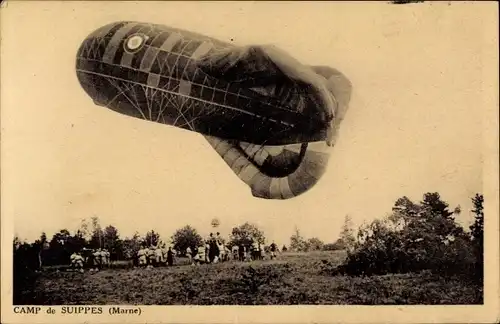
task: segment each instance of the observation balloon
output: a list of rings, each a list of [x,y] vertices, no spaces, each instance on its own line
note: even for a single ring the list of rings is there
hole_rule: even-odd
[[[325,172],[331,149],[336,140],[340,123],[346,114],[351,92],[351,83],[341,72],[329,67],[304,65],[285,52],[271,45],[238,46],[195,33],[161,25],[128,21],[110,23],[94,31],[84,40],[77,53],[76,72],[81,86],[96,104],[129,116],[177,127],[198,133],[203,136],[236,175],[251,188],[252,196],[270,199],[286,199],[298,196],[313,187]]]

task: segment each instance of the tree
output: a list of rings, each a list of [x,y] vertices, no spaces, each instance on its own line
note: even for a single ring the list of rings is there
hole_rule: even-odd
[[[87,242],[83,233],[80,230],[76,230],[78,231],[73,236],[69,238],[68,243],[69,249],[71,253],[76,252],[80,252],[87,244]]]
[[[33,297],[32,294],[26,294],[27,291],[32,291],[36,284],[38,276],[33,272],[39,270],[39,261],[37,257],[38,251],[37,247],[34,247],[34,244],[30,244],[22,241],[16,235],[13,241],[13,282],[13,301],[15,305],[30,305],[38,303]]]
[[[290,239],[290,249],[294,251],[306,251],[307,249],[307,243],[303,237],[301,235],[299,230],[296,226],[294,232]]]
[[[42,232],[39,239],[36,240],[33,245],[37,248],[38,254],[38,258],[39,268],[41,269],[44,263],[44,260],[46,257],[47,252],[49,248],[49,243],[45,232]]]
[[[48,244],[47,237],[45,232],[42,232],[39,239],[35,240],[33,246],[37,251],[37,257],[39,265],[40,270],[41,269],[43,264],[44,251],[48,248]]]
[[[484,213],[483,209],[484,199],[483,195],[478,193],[472,200],[474,208],[473,207],[472,211],[475,215],[474,223],[470,226],[472,243],[473,244],[475,259],[475,278],[482,282],[484,274],[483,275],[484,263]]]
[[[417,240],[422,243],[419,245],[432,245],[436,246],[451,238],[460,237],[464,237],[465,233],[462,228],[455,221],[453,215],[459,214],[461,211],[460,205],[450,212],[448,203],[442,200],[438,192],[428,193],[423,195],[423,199],[418,205],[405,196],[397,200],[393,209],[393,213],[388,219],[393,223],[390,225],[397,229],[404,229],[405,236],[408,240],[413,241]]]
[[[55,264],[65,264],[69,263],[69,257],[71,253],[71,234],[67,229],[63,229],[58,232],[54,234],[49,244],[50,253],[48,253],[49,262],[54,265]]]
[[[452,218],[453,212],[449,210],[449,204],[442,200],[439,193],[434,192],[432,193],[428,193],[424,194],[423,199],[420,203],[423,209],[428,209],[426,210],[432,214],[430,215],[446,218]]]
[[[88,241],[90,240],[92,235],[91,224],[89,226],[89,221],[86,219],[82,219],[81,222],[80,227],[78,230],[78,231],[85,240]],[[97,217],[96,220],[97,222]]]
[[[344,224],[343,224],[339,239],[341,244],[344,248],[348,250],[353,250],[356,239],[354,235],[354,232],[352,222],[350,215],[346,215],[344,219]]]
[[[110,254],[111,259],[115,260],[123,258],[123,243],[119,236],[117,228],[109,224],[104,230],[103,235],[103,244],[104,248],[108,250]]]
[[[182,228],[175,231],[171,238],[173,244],[173,248],[177,251],[181,251],[184,255],[186,250],[189,246],[193,252],[198,246],[203,245],[203,239],[199,233],[192,227],[187,225]]]
[[[379,274],[418,271],[428,269],[441,274],[470,274],[473,267],[473,259],[469,240],[462,227],[455,222],[453,215],[460,211],[458,207],[450,212],[448,203],[442,200],[439,194],[435,192],[424,194],[421,203],[414,203],[407,197],[398,198],[393,208],[393,214],[383,219],[377,219],[368,225],[360,227],[354,250],[348,252],[348,259],[345,267],[351,273]]]
[[[53,235],[53,237],[51,241],[51,245],[55,245],[56,243],[60,245],[65,245],[69,240],[71,236],[70,232],[66,229],[63,229]]]
[[[242,245],[249,246],[253,242],[259,243],[261,244],[265,244],[265,238],[264,233],[255,225],[247,222],[238,227],[234,227],[231,234],[229,245],[233,246],[236,245]]]
[[[160,241],[160,235],[153,230],[152,230],[148,232],[147,232],[144,239],[144,243],[148,246],[157,246]]]
[[[13,244],[14,250],[18,250],[23,243],[20,238],[16,235],[15,236],[13,240]]]
[[[91,218],[92,226],[92,232],[89,244],[91,248],[95,249],[102,248],[103,248],[103,238],[104,234],[101,227],[100,222],[98,217],[93,217]]]
[[[130,259],[134,258],[137,254],[141,247],[141,238],[137,231],[131,238],[125,238],[123,241],[123,252],[124,258],[129,260]]]
[[[46,244],[47,242],[47,237],[45,232],[42,232],[41,236],[40,234],[40,238],[39,240],[42,245]]]
[[[472,239],[477,242],[483,244],[484,220],[484,213],[483,209],[484,198],[482,194],[476,194],[474,198],[472,198],[473,206],[475,207],[471,210],[475,215],[474,223],[470,227]]]
[[[322,250],[324,243],[318,238],[312,237],[314,238],[310,238],[307,243],[308,243],[308,250],[311,251],[315,251]]]
[[[410,200],[407,196],[404,196],[398,199],[397,199],[392,209],[393,213],[388,218],[394,223],[396,228],[400,229],[407,225],[408,222],[418,217],[421,207]]]
[[[422,202],[421,203],[425,220],[432,224],[433,231],[440,237],[441,241],[444,241],[451,237],[459,237],[464,238],[466,235],[462,227],[455,222],[454,215],[458,215],[461,211],[461,206],[456,206],[452,212],[449,208],[449,204],[442,200],[438,192],[426,193]]]

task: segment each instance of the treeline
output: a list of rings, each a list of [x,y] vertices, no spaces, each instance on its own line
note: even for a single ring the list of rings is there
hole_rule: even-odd
[[[131,237],[126,237],[122,239],[118,230],[114,225],[101,226],[99,218],[93,217],[89,220],[84,220],[78,229],[73,234],[67,229],[63,229],[53,235],[49,240],[46,233],[42,233],[40,238],[31,243],[21,241],[18,237],[14,238],[14,264],[18,268],[40,269],[44,266],[65,265],[69,264],[71,254],[81,252],[84,248],[91,249],[105,249],[109,251],[111,261],[124,260],[129,260],[135,257],[139,248],[152,246],[161,247],[170,246],[182,256],[188,247],[195,251],[199,246],[204,244],[204,239],[193,226],[187,225],[175,231],[173,235],[165,240],[158,232],[153,229],[142,235],[137,232]],[[253,224],[247,222],[239,226],[234,227],[228,239],[223,238],[223,243],[230,247],[237,245],[249,246],[254,242],[265,245],[266,239],[263,231]],[[213,232],[214,236],[217,231],[215,226]],[[211,226],[216,225],[213,220]]]
[[[125,260],[130,258],[133,251],[137,251],[142,244],[155,245],[160,242],[160,235],[153,230],[149,231],[142,236],[136,232],[133,236],[122,239],[117,228],[113,225],[101,226],[99,218],[93,216],[91,219],[82,221],[81,227],[72,234],[68,229],[62,229],[53,235],[49,240],[43,231],[40,238],[31,243],[27,242],[23,242],[17,237],[14,238],[14,255],[22,255],[25,262],[30,262],[30,268],[39,268],[43,266],[48,266],[69,264],[70,255],[76,252],[81,252],[84,248],[91,249],[107,249],[110,253],[111,260]]]
[[[449,204],[441,199],[438,192],[424,194],[421,202],[414,202],[407,197],[403,197],[397,200],[392,209],[392,213],[386,217],[361,226],[357,231],[344,230],[342,234],[343,239],[347,244],[347,257],[344,263],[338,267],[325,267],[333,274],[364,275],[374,275],[428,271],[442,275],[460,276],[481,283],[483,282],[483,269],[484,243],[483,236],[484,228],[483,195],[478,193],[472,199],[472,211],[475,216],[474,222],[467,231],[455,221],[455,216],[461,213],[461,209],[458,205],[454,210],[450,210]]]
[[[293,234],[290,238],[290,250],[299,252],[322,251],[327,251],[344,250],[353,244],[354,238],[352,234],[352,221],[350,216],[346,214],[339,238],[335,242],[331,243],[324,243],[323,241],[316,237],[309,238],[307,239],[300,234],[300,230],[296,227]]]

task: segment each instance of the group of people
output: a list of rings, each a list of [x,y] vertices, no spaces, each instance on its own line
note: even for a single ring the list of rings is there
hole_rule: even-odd
[[[233,259],[237,260],[242,261],[263,260],[268,256],[271,260],[277,257],[278,249],[277,245],[273,242],[269,247],[265,248],[262,244],[252,241],[250,245],[247,246],[243,245],[237,245],[232,247]]]
[[[217,232],[215,238],[212,232],[210,236],[200,245],[192,251],[191,247],[187,247],[186,251],[186,255],[189,259],[192,265],[200,264],[205,263],[216,263],[226,261],[229,259],[229,250],[221,237],[219,232]]]
[[[83,272],[85,268],[92,272],[97,271],[110,266],[110,252],[106,249],[91,249],[83,248],[82,251],[72,253],[70,257],[70,262],[71,268],[75,271]],[[176,252],[170,246],[168,249],[164,246],[150,246],[149,248],[145,245],[143,245],[132,259],[135,266],[149,268],[164,265],[172,266],[174,263],[174,259]]]
[[[149,268],[164,265],[172,266],[174,263],[174,258],[176,254],[176,251],[172,249],[172,247],[165,248],[165,246],[155,246],[153,245],[148,248],[147,246],[143,245],[143,247],[137,251],[137,266]]]
[[[262,260],[267,258],[272,259],[276,258],[279,251],[277,246],[274,242],[269,246],[265,247],[260,243],[252,240],[247,244],[231,245],[227,245],[218,231],[215,236],[211,232],[207,239],[202,242],[198,247],[187,247],[185,253],[191,265],[208,264],[214,264],[231,260],[244,262],[245,261]],[[178,252],[171,247],[166,248],[164,244],[160,244],[148,246],[144,243],[135,255],[128,257],[133,260],[134,267],[149,268],[161,266],[173,266]],[[70,257],[71,268],[82,273],[84,268],[88,268],[92,271],[98,271],[105,267],[109,267],[110,263],[110,252],[106,249],[89,249],[85,248],[80,252],[75,252]]]
[[[110,265],[110,252],[106,249],[91,249],[83,248],[82,252],[74,252],[70,257],[70,264],[72,269],[77,271],[82,272],[85,267],[89,268],[91,272],[92,271],[97,271],[101,269]]]
[[[261,243],[251,240],[250,244],[233,245],[230,250],[228,245],[224,244],[224,240],[220,237],[220,233],[218,231],[214,237],[213,233],[199,246],[193,250],[189,247],[186,250],[186,256],[189,258],[192,265],[196,265],[204,263],[217,263],[231,260],[242,261],[263,260],[266,256],[266,252],[270,253],[268,258],[272,259],[276,258],[278,251],[278,246],[273,242],[266,250]]]

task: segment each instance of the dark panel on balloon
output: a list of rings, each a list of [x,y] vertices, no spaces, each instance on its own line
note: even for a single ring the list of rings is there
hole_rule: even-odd
[[[214,102],[220,103],[223,104],[224,102],[225,92],[220,90],[216,90],[214,96]]]
[[[214,89],[213,89],[209,87],[203,87],[203,90],[201,96],[202,97],[201,99],[211,102],[213,102],[214,93]]]
[[[190,96],[196,98],[200,98],[202,89],[202,86],[196,84],[192,84],[191,87],[191,91]]]
[[[150,70],[150,72],[158,74],[163,74],[163,70],[166,68],[165,65],[167,61],[167,59],[169,55],[167,52],[163,51],[159,51],[153,64]]]
[[[171,50],[172,53],[180,54],[184,54],[183,53],[184,48],[188,45],[189,40],[183,39],[181,41],[177,42]]]
[[[179,81],[172,78],[164,77],[160,77],[159,88],[169,91],[175,91],[177,90],[179,85]]]
[[[201,41],[193,40],[189,42],[184,49],[184,55],[191,56],[194,52],[200,45],[201,43]]]
[[[162,47],[161,46],[170,35],[172,33],[164,31],[163,31],[153,40],[151,42],[151,46],[158,48]]]
[[[164,61],[165,66],[164,67],[162,74],[166,76],[172,76],[174,75],[174,71],[177,67],[176,66],[178,58],[178,56],[177,54],[169,53],[167,57],[166,56],[166,61]]]
[[[206,74],[198,68],[197,67],[194,71],[194,73],[191,80],[192,80],[193,83],[202,84],[203,84],[206,78]]]
[[[136,53],[135,53],[132,59],[131,67],[137,69],[141,68],[140,67],[140,65],[148,48],[148,46],[144,46]]]
[[[178,56],[176,65],[175,65],[173,77],[180,79],[181,78],[185,68],[187,66],[189,59],[184,56]]]
[[[181,78],[185,80],[189,80],[193,83],[197,83],[194,81],[194,77],[197,70],[196,64],[192,60],[188,59],[182,73]]]
[[[122,57],[125,50],[124,45],[129,36],[130,36],[138,32],[142,26],[140,23],[139,25],[133,26],[120,41],[116,52],[113,60],[113,64],[115,64],[119,65],[121,62]]]

